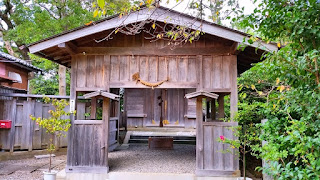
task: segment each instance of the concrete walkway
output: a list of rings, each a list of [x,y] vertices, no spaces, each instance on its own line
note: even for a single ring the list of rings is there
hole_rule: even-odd
[[[238,178],[236,177],[197,177],[193,174],[184,174],[164,173],[144,173],[122,172],[111,172],[107,174],[100,174],[78,173],[70,173],[66,174],[64,170],[58,173],[58,175],[57,180],[235,180]]]

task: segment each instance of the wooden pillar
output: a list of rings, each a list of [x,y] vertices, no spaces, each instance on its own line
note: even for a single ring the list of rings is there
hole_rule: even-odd
[[[94,120],[95,118],[96,120],[96,116],[97,104],[97,98],[93,97],[92,99],[91,97],[91,106],[90,119]]]
[[[70,102],[69,100],[70,106],[70,111],[72,111],[76,110],[76,99],[77,95],[76,90],[76,80],[77,74],[76,67],[77,63],[76,58],[78,56],[72,56],[71,65],[71,71],[70,90]],[[71,163],[73,162],[73,158],[74,156],[73,151],[73,147],[74,139],[73,141],[74,122],[76,115],[72,114],[71,113],[70,118],[71,126],[68,133],[68,139],[67,158],[67,166],[71,166],[75,164]]]
[[[197,124],[196,131],[197,129],[196,138],[196,169],[203,169],[203,125],[202,127],[203,121],[202,103],[202,97],[197,97],[196,104],[196,126]]]
[[[218,98],[218,106],[219,104],[218,109],[218,118],[220,121],[220,119],[225,117],[224,106],[224,95],[222,94],[220,94]]]
[[[231,119],[232,121],[234,117],[238,110],[238,105],[237,107],[238,101],[238,97],[237,80],[237,56],[232,56],[231,66],[231,73],[232,71],[231,78],[231,86],[230,103],[230,113]]]
[[[217,100],[213,99],[211,101],[211,115],[210,116],[212,120],[215,120],[216,118],[216,101]]]
[[[109,128],[110,110],[110,99],[105,97],[103,99],[103,105],[102,109],[103,113],[102,117],[103,123],[103,132],[102,137],[104,142],[102,143],[103,145],[103,147],[101,147],[101,152],[103,156],[102,156],[103,158],[101,162],[101,166],[106,167],[108,167],[108,153],[109,141],[108,143],[109,137]]]
[[[58,69],[59,79],[59,95],[64,96],[66,95],[66,67],[62,65],[59,65],[59,71]]]

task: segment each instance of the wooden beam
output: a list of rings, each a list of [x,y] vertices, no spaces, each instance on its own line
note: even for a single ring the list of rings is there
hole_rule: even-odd
[[[238,50],[238,47],[240,43],[238,42],[234,42],[230,48],[231,54],[233,55],[237,55],[242,51]]]
[[[14,93],[0,93],[0,96],[13,97],[29,98],[40,98],[47,97],[57,99],[70,99],[70,96],[66,96],[52,95],[40,95],[30,94]],[[82,96],[78,96],[77,99],[86,99]]]
[[[64,42],[59,44],[58,45],[59,48],[64,50],[66,51],[71,55],[75,55],[76,53],[77,48],[73,43],[69,42],[68,43]]]
[[[50,53],[41,52],[44,54],[45,54],[46,57],[49,57],[56,56],[56,55],[61,53],[63,51],[61,49],[57,49],[57,50]]]
[[[143,118],[147,117],[147,114],[127,114],[127,117],[132,118]]]
[[[213,89],[209,88],[205,88],[201,90],[214,93],[218,93],[219,91],[219,93],[223,92],[227,93],[231,92],[231,88],[211,88]]]
[[[70,59],[62,60],[61,63],[63,64],[71,62],[71,56]]]
[[[76,54],[81,54],[85,53],[87,55],[92,55],[96,54],[98,55],[102,54],[115,55],[164,55],[162,56],[169,55],[221,55],[227,55],[231,53],[229,47],[222,47],[218,48],[206,47],[201,48],[191,47],[179,47],[172,50],[169,48],[147,47],[142,48],[140,47],[79,47],[77,50]]]
[[[103,123],[103,121],[101,120],[75,120],[74,123],[74,125],[102,125]]]
[[[168,81],[170,82],[165,82],[157,87],[154,87],[154,89],[158,88],[162,89],[173,88],[197,88],[198,83],[196,82],[172,82]],[[148,88],[152,89],[151,88],[140,83],[137,84],[135,81],[128,81],[124,82],[114,81],[109,83],[111,89],[112,88]]]
[[[63,61],[67,59],[69,60],[67,61],[71,61],[71,56],[67,55],[63,55],[61,56],[55,56],[53,59],[56,61]]]

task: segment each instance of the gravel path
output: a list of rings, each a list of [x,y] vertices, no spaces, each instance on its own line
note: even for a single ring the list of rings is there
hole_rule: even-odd
[[[4,161],[0,161],[0,172],[5,172],[12,167],[17,167],[17,171],[11,174],[7,175],[0,175],[0,179],[3,180],[42,180],[43,176],[42,169],[47,169],[49,163],[49,159],[47,158],[39,159],[31,158],[27,158],[29,159],[12,160]],[[65,168],[66,159],[66,155],[60,155],[62,156],[57,156],[52,158],[53,165],[56,166],[52,169],[57,170],[61,170]],[[34,169],[38,167],[41,167],[37,170]]]
[[[109,163],[110,171],[115,172],[132,172],[155,173],[194,173],[196,161],[195,146],[193,145],[174,145],[174,150],[149,150],[147,145],[133,145],[131,144],[128,149],[119,150],[109,153]],[[27,159],[0,161],[0,179],[3,180],[42,180],[43,176],[42,170],[47,168],[48,164],[48,158],[39,159],[31,158]],[[61,170],[65,168],[66,162],[66,155],[61,155],[59,156],[53,157],[54,170]],[[9,167],[18,169],[14,173],[7,175],[1,175],[1,173],[6,172]],[[38,167],[42,167],[36,170],[34,169]]]
[[[174,145],[174,150],[149,150],[147,145],[133,145],[131,144],[128,149],[124,150],[116,151],[109,153],[109,165],[110,171],[117,172],[137,172],[160,173],[194,173],[196,168],[196,149],[194,145]]]

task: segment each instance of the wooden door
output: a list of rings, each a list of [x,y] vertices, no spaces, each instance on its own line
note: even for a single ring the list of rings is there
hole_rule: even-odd
[[[68,148],[73,149],[72,154],[68,154],[68,158],[66,172],[84,172],[82,171],[90,172],[108,172],[108,157],[109,141],[110,107],[110,99],[106,98],[103,98],[102,112],[102,120],[84,120],[82,119],[74,120],[72,131],[68,134],[72,136],[72,141],[69,141]]]
[[[186,105],[185,105],[187,100],[184,97],[185,93],[185,89],[168,89],[165,101],[165,106],[164,110],[166,115],[166,120],[168,121],[168,125],[167,123],[166,126],[177,127],[184,127],[185,123],[184,121],[185,109]]]
[[[236,149],[232,149],[229,145],[221,143],[217,140],[220,136],[224,136],[225,138],[234,139],[233,133],[230,127],[238,125],[236,122],[228,122],[216,121],[204,122],[202,112],[202,98],[197,98],[196,106],[197,114],[197,120],[196,155],[196,176],[239,176],[239,161],[237,157]],[[232,153],[222,153],[227,150],[231,150]]]

